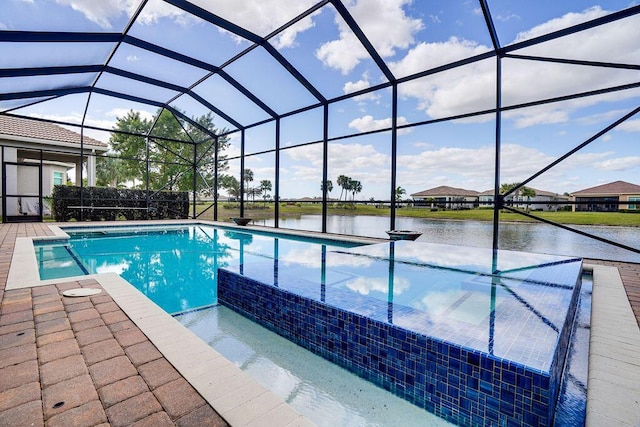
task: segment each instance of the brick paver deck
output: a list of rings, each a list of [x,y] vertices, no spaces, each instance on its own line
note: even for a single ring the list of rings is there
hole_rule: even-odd
[[[101,288],[94,279],[16,290],[4,291],[16,237],[50,235],[46,224],[0,224],[0,426],[130,426],[223,426],[228,425],[174,368],[105,292],[92,297],[62,297],[63,290],[81,287]]]

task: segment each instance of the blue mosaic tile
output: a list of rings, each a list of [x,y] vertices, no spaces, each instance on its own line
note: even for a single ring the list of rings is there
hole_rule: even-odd
[[[511,262],[511,271],[498,278],[484,274],[455,271],[455,280],[441,283],[444,268],[423,265],[402,251],[397,251],[393,278],[387,275],[381,282],[378,271],[389,272],[391,260],[383,258],[385,244],[380,247],[357,248],[354,253],[326,253],[326,271],[320,276],[316,267],[288,263],[286,268],[276,262],[253,267],[250,274],[240,269],[220,270],[218,276],[218,294],[220,303],[396,394],[450,421],[464,425],[483,424],[510,425],[548,425],[552,419],[568,337],[578,293],[581,261],[534,258],[540,271]],[[417,303],[428,297],[445,302],[439,305],[421,306]],[[395,294],[400,289],[405,295]]]

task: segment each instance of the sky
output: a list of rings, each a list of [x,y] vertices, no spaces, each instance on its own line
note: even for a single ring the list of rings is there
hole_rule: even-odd
[[[492,50],[491,42],[478,1],[344,0],[345,5],[394,76],[399,78]],[[640,90],[633,89],[503,112],[502,117],[500,182],[522,181],[639,106]],[[493,188],[496,114],[485,115],[398,130],[397,184],[409,194],[443,185],[479,191]],[[388,81],[332,5],[327,5],[268,40],[323,96],[329,99]],[[391,132],[349,137],[357,133],[388,128],[391,124],[392,92],[386,88],[329,105],[329,138],[338,138],[329,143],[328,175],[335,185],[330,197],[339,198],[338,175],[346,175],[363,183],[356,200],[389,199],[391,192]],[[492,58],[398,85],[398,125],[403,125],[494,108],[496,100],[496,59]],[[571,192],[618,180],[640,184],[640,152],[637,148],[640,120],[636,115],[528,184],[535,189],[560,193]],[[247,40],[187,14],[162,0],[149,0],[130,30],[131,35],[219,67],[251,45]],[[637,71],[514,59],[502,59],[502,106],[507,106],[586,91],[637,82]],[[120,32],[140,5],[140,0],[3,0],[0,30],[27,30]],[[500,44],[506,46],[636,5],[630,1],[525,1],[488,0]],[[319,197],[322,174],[322,144],[300,145],[323,139],[322,110],[316,109],[281,120],[281,147],[280,198]],[[640,16],[634,17],[514,52],[518,54],[606,62],[637,64],[640,48],[637,39]],[[317,102],[316,98],[279,65],[262,47],[223,67],[225,72],[249,90],[279,115]],[[79,123],[88,104],[86,124],[109,128],[131,108],[151,119],[157,108],[97,94],[77,94],[17,109],[13,113]],[[194,4],[264,37],[316,3],[311,0],[192,0]],[[28,43],[1,43],[0,68],[102,64],[115,46],[108,43],[51,43],[44,47]],[[119,46],[108,65],[188,87],[208,76],[208,72],[125,43]],[[245,127],[270,116],[219,76],[213,76],[194,86],[192,90]],[[75,75],[0,79],[0,92],[7,92],[91,85],[98,75],[89,73]],[[179,92],[138,83],[119,76],[102,74],[96,86],[166,103]],[[245,148],[247,155],[275,148],[274,122],[245,130]],[[255,183],[275,179],[275,156],[271,153],[246,157],[245,166],[253,170]],[[207,108],[189,96],[181,96],[171,103],[193,117],[207,113]],[[230,157],[240,154],[239,132],[231,135]],[[214,123],[220,128],[235,129],[232,124],[217,115]],[[109,133],[86,131],[89,136],[108,142]],[[239,161],[231,161],[229,173],[239,176]],[[18,105],[0,102],[0,111]]]

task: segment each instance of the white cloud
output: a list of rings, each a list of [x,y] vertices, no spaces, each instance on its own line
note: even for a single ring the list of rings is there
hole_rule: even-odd
[[[69,6],[75,10],[85,15],[86,18],[103,28],[108,29],[112,28],[111,20],[118,17],[123,14],[130,15],[135,11],[140,2],[137,0],[103,0],[99,1],[91,0],[55,0],[59,4]]]
[[[347,5],[350,12],[361,27],[367,37],[382,57],[391,57],[396,54],[396,49],[406,49],[414,43],[414,34],[425,27],[421,20],[408,17],[402,7],[411,0],[356,0]],[[339,38],[322,44],[316,52],[316,56],[326,66],[340,70],[343,74],[347,74],[351,71],[364,59],[369,57],[368,53],[341,18],[336,15],[336,23],[340,31]]]
[[[191,2],[255,33],[265,35],[282,25],[314,4],[315,0],[249,0],[240,2],[234,1],[222,1],[212,2],[208,0],[193,0]],[[112,29],[113,21],[124,16],[128,17],[132,15],[140,4],[140,0],[55,0],[59,4],[66,5],[81,13],[91,21],[106,29]],[[149,1],[138,18],[139,23],[147,25],[156,24],[161,18],[168,18],[185,27],[201,20],[176,7],[162,1]],[[306,18],[292,28],[288,29],[276,38],[274,44],[279,48],[293,45],[297,34],[308,29],[313,26],[312,16]]]
[[[345,75],[349,73],[360,61],[368,56],[367,52],[355,36],[351,33],[341,33],[341,40],[335,40],[323,44],[315,53],[317,58],[326,66],[340,70]]]
[[[343,87],[343,92],[346,94],[356,92],[360,90],[366,89],[370,87],[370,82],[366,79],[362,79],[356,82],[352,82],[350,81],[345,83]]]
[[[430,143],[422,142],[416,142],[412,144],[413,146],[414,147],[420,149],[430,149],[435,147],[434,144]]]
[[[464,112],[478,111],[495,107],[495,62],[491,60],[478,62],[456,69],[412,81],[399,85],[399,94],[404,98],[416,98],[418,102],[418,108],[425,111],[430,117],[436,118],[454,115]],[[422,70],[429,69],[487,51],[489,48],[473,42],[452,37],[448,41],[439,43],[429,43],[423,42],[412,48],[402,60],[390,64],[391,71],[397,76],[406,76]]]
[[[518,15],[513,13],[506,15],[501,15],[499,14],[495,17],[497,21],[506,22],[511,21],[509,20],[515,19],[519,20],[522,18]]]
[[[88,19],[103,28],[108,29],[113,29],[113,20],[124,17],[127,19],[136,11],[141,0],[55,0],[59,4],[69,6],[81,13]],[[185,12],[180,9],[162,1],[152,1],[145,6],[138,18],[139,23],[147,25],[153,24],[164,18],[169,18],[181,25],[187,26],[188,24],[200,21],[192,15]]]
[[[616,129],[628,132],[640,132],[640,119],[629,119],[619,125]]]
[[[611,110],[600,113],[593,114],[586,116],[584,116],[577,120],[579,123],[587,125],[606,123],[607,124],[612,122],[620,118],[629,112],[626,110],[615,109],[617,110]]]
[[[105,116],[112,117],[116,119],[125,117],[132,109],[120,108],[115,108],[105,113]],[[139,113],[141,118],[145,120],[154,120],[154,114],[148,111],[142,110],[132,110],[135,112]],[[115,120],[113,122],[115,125]]]
[[[516,43],[556,31],[556,30],[565,28],[595,19],[605,15],[608,13],[599,6],[595,6],[578,13],[567,13],[561,17],[552,19],[542,24],[536,26],[529,30],[519,33],[514,41]]]
[[[445,171],[448,185],[454,185],[462,179],[478,183],[479,188],[491,185],[494,169],[495,147],[490,145],[474,148],[452,147],[442,147],[415,154],[398,156],[398,164],[403,166],[400,172],[402,185],[407,186],[413,185],[424,186],[426,176],[431,183],[431,174],[440,174]],[[552,157],[536,149],[514,144],[503,144],[501,155],[501,175],[504,181],[522,181],[553,161]]]
[[[319,10],[311,15],[306,17],[294,25],[286,29],[280,33],[274,38],[272,42],[275,47],[279,49],[296,46],[296,41],[297,35],[315,26],[313,19],[313,17],[321,13]]]
[[[258,35],[266,35],[308,9],[317,2],[313,0],[250,0],[238,1],[232,0],[222,1],[200,0],[190,0],[195,4]],[[279,47],[285,47],[293,44],[296,34],[309,28],[313,25],[310,18],[306,18],[275,43]]]
[[[590,90],[601,87],[609,87],[635,81],[635,75],[627,71],[601,67],[589,67],[507,59],[503,61],[502,101],[504,106],[512,105]],[[468,65],[400,85],[400,95],[406,98],[415,98],[418,102],[418,108],[425,111],[429,117],[440,118],[495,107],[495,59]],[[640,22],[640,17],[632,17],[597,29],[583,32],[528,48],[518,53],[536,55],[631,63],[640,55],[640,47],[637,43],[636,30]],[[395,76],[404,76],[475,55],[489,50],[488,46],[479,45],[475,42],[452,37],[444,43],[420,43],[411,49],[404,58],[389,65]],[[637,90],[620,92],[579,99],[506,113],[505,117],[514,119],[519,128],[545,123],[559,123],[567,120],[576,109],[602,102],[637,96]],[[515,41],[522,40],[592,19],[607,13],[597,6],[580,13],[570,13],[519,34]]]
[[[365,74],[362,79],[355,82],[349,81],[344,84],[343,89],[343,93],[347,94],[355,92],[366,89],[370,87],[370,83],[368,80],[368,76]],[[355,102],[373,101],[377,101],[381,96],[373,92],[370,92],[365,94],[356,96],[352,98]]]
[[[357,130],[360,132],[366,132],[391,128],[392,124],[392,118],[379,119],[375,119],[370,115],[365,115],[365,116],[352,120],[348,125],[349,127]],[[400,116],[396,119],[399,126],[408,124],[407,118]],[[400,129],[397,134],[404,134],[409,133],[412,129]]]
[[[612,159],[608,159],[603,161],[594,163],[592,166],[600,170],[609,171],[622,171],[629,170],[640,167],[640,156],[629,156],[625,157],[621,157]]]
[[[385,182],[388,178],[390,163],[390,159],[388,155],[378,152],[374,146],[369,144],[351,144],[329,143],[329,157],[328,162],[331,175],[336,176],[343,174],[362,181],[371,180],[375,182]],[[303,180],[317,181],[322,169],[322,147],[319,143],[314,145],[283,151],[292,161],[305,163],[305,166],[295,166],[295,178]]]
[[[415,143],[425,148],[421,153],[398,155],[398,184],[413,192],[440,185],[448,185],[481,191],[492,188],[493,182],[495,147],[490,144],[474,148],[456,147],[440,147],[436,148],[425,143]],[[390,169],[390,157],[370,145],[358,144],[351,145],[331,143],[329,151],[329,167],[332,178],[343,174],[368,184],[388,184]],[[612,151],[591,153],[578,153],[570,157],[535,180],[531,185],[541,190],[565,192],[568,188],[575,187],[575,182],[582,178],[572,178],[572,174],[587,167],[602,170],[625,170],[638,166],[638,158],[615,157],[616,153]],[[526,179],[558,158],[539,149],[507,143],[502,145],[501,160],[501,181],[506,182],[518,182]],[[315,184],[321,178],[322,162],[322,147],[317,145],[284,151],[295,164],[288,167],[296,182],[301,183],[305,181]],[[292,179],[287,177],[288,183]]]
[[[569,118],[568,111],[560,109],[549,109],[549,107],[543,106],[522,110],[512,111],[505,113],[503,117],[515,119],[515,128],[524,128],[541,124],[547,124],[567,122]]]
[[[131,55],[127,56],[126,60],[130,62],[136,62],[140,60],[140,58],[136,55]]]

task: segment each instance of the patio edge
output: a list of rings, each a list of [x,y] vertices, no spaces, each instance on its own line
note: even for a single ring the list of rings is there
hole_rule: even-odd
[[[594,427],[606,425],[635,426],[640,425],[640,361],[637,356],[640,352],[640,331],[624,288],[618,269],[614,267],[595,265],[588,265],[593,271],[593,286],[587,392],[586,427]]]

